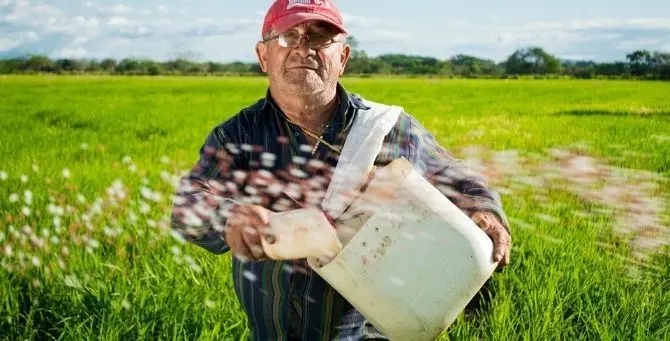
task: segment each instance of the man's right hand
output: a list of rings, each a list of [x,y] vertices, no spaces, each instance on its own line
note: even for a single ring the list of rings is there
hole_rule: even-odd
[[[225,240],[234,255],[243,259],[250,260],[259,260],[267,258],[263,249],[261,242],[261,235],[264,235],[267,242],[273,244],[277,238],[269,233],[269,215],[271,211],[261,206],[255,205],[234,205],[231,209],[226,222],[225,231]]]

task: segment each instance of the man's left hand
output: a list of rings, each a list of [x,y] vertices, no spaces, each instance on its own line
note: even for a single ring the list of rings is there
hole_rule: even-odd
[[[509,264],[512,244],[511,236],[499,220],[494,213],[486,211],[480,211],[473,214],[471,219],[490,237],[493,242],[493,259],[495,262],[499,262],[499,269]]]

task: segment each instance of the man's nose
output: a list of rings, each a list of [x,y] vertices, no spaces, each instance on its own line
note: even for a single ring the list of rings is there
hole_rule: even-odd
[[[310,47],[310,42],[307,36],[301,36],[300,39],[296,48],[299,54],[303,57],[307,57],[307,56],[316,54],[316,51]]]

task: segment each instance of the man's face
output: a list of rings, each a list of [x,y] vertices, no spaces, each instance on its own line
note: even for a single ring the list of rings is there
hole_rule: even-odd
[[[310,48],[308,39],[302,37],[298,46],[294,47],[282,47],[277,39],[257,44],[256,50],[262,70],[267,73],[272,86],[295,94],[312,94],[320,92],[335,85],[343,72],[350,53],[349,45],[341,43],[333,43],[323,48],[317,49]],[[316,33],[326,35],[335,40],[341,40],[345,39],[335,28],[325,23],[317,21],[311,21],[291,28],[287,32],[302,34]],[[270,35],[277,34],[271,31]]]

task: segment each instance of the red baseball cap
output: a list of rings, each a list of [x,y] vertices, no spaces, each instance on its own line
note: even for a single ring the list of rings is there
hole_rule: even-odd
[[[345,29],[342,17],[339,11],[331,0],[276,0],[271,6],[266,14],[261,32],[264,37],[271,29],[276,33],[281,33],[296,25],[312,20],[318,20],[326,22],[334,26],[342,32],[346,34],[347,30]]]

